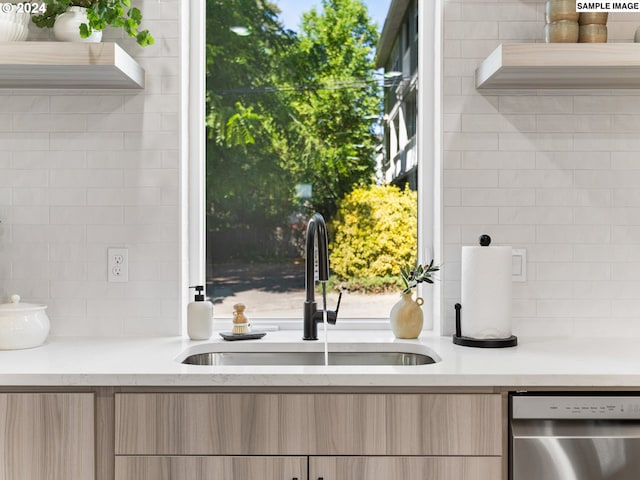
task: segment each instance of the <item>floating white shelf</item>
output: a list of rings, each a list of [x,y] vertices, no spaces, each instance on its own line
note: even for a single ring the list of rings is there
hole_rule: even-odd
[[[640,88],[640,44],[636,43],[555,43],[551,44],[541,43],[530,43],[526,44],[501,44],[480,64],[475,73],[476,89],[512,89],[549,88],[554,89],[577,88]]]
[[[70,88],[113,89],[142,89],[145,84],[145,70],[118,45],[112,42],[97,43],[63,42],[27,42],[0,42],[0,88]]]

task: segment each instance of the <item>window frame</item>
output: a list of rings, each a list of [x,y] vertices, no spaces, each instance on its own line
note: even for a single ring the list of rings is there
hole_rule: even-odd
[[[181,127],[180,136],[182,164],[181,173],[181,256],[180,283],[182,290],[181,317],[182,331],[186,332],[186,305],[189,301],[188,285],[206,285],[205,194],[205,177],[206,57],[206,0],[191,0],[180,3],[181,13]],[[434,257],[438,263],[442,257],[442,154],[441,104],[442,40],[442,0],[421,3],[424,13],[418,12],[419,51],[418,70],[419,85],[417,98],[418,188],[418,260],[423,263]],[[420,288],[418,292],[432,308],[425,310],[425,323],[433,322],[433,334],[441,335],[441,285],[443,277],[430,288]],[[342,327],[379,329],[389,323],[379,320],[368,321],[343,319]],[[287,319],[282,327],[298,324]],[[278,323],[269,318],[268,323]]]

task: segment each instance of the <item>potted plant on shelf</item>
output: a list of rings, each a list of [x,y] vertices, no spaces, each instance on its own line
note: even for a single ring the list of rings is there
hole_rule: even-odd
[[[417,297],[415,302],[412,297],[412,290],[420,283],[426,283],[433,284],[432,274],[440,270],[439,265],[434,265],[434,259],[430,263],[425,265],[417,264],[413,267],[409,266],[401,269],[401,276],[404,286],[402,293],[402,297],[392,308],[390,314],[391,327],[394,334],[397,338],[410,339],[417,338],[421,333],[423,326],[423,313],[420,306],[425,302],[421,297]]]
[[[148,30],[139,30],[142,19],[142,15],[139,9],[131,6],[130,0],[42,0],[47,9],[41,14],[32,16],[33,23],[39,28],[53,28],[56,39],[64,41],[100,42],[102,30],[108,26],[116,28],[121,28],[141,46],[148,46],[155,42]]]
[[[28,34],[28,26],[30,18],[30,9],[24,7],[24,4],[19,4],[13,2],[8,2],[0,3],[0,42],[17,41],[26,41]]]

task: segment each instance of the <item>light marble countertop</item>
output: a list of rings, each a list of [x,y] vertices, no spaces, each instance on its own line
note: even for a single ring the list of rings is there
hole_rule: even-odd
[[[343,349],[390,349],[398,346],[407,351],[430,354],[441,359],[437,364],[416,366],[206,366],[184,365],[179,362],[189,354],[214,350],[324,350],[323,341],[303,342],[299,331],[270,332],[261,340],[226,342],[216,334],[208,341],[191,341],[182,337],[146,338],[50,337],[43,346],[28,350],[0,351],[0,386],[201,386],[224,387],[244,386],[309,387],[316,386],[381,387],[555,387],[640,387],[640,340],[632,338],[520,338],[518,347],[502,349],[481,349],[453,345],[450,337],[424,336],[416,340],[395,340],[390,331],[359,331],[329,330],[329,343]]]

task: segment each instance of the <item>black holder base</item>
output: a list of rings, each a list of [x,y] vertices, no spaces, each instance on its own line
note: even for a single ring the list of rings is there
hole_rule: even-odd
[[[220,336],[225,340],[230,341],[245,340],[258,339],[264,337],[266,334],[266,332],[261,332],[255,331],[257,332],[253,332],[241,334],[234,334],[231,332],[219,332]]]
[[[478,339],[455,335],[453,337],[453,343],[457,345],[482,348],[501,348],[517,346],[517,337],[513,335],[507,338],[501,339]]]

